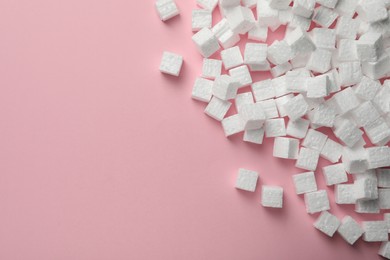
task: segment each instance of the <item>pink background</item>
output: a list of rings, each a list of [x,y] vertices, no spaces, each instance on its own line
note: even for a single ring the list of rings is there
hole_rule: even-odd
[[[262,147],[241,142],[242,134],[226,140],[219,123],[203,115],[204,104],[191,100],[190,95],[193,81],[200,72],[202,59],[191,43],[190,15],[196,0],[177,0],[182,15],[166,23],[160,21],[154,9],[154,1],[116,0],[0,0],[0,260],[171,259],[381,259],[377,255],[379,244],[367,244],[361,240],[351,247],[337,235],[331,240],[311,226],[316,216],[306,214],[302,197],[295,195],[290,175],[301,172],[293,166],[293,162],[272,158],[272,140],[268,140]],[[281,210],[261,208],[259,189],[253,194],[237,191],[234,187],[236,172],[241,167],[260,171],[261,183],[280,185],[285,188],[285,207]],[[184,54],[185,62],[180,78],[165,76],[157,71],[163,50]],[[350,214],[360,220],[371,218],[354,214],[352,206],[340,207],[332,203],[332,212],[340,217]],[[324,187],[320,170],[318,176],[320,186]],[[333,201],[333,188],[326,188],[329,192]],[[280,30],[271,39],[280,36]]]

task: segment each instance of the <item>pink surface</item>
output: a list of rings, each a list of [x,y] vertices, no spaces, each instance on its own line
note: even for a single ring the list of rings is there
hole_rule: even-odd
[[[204,104],[190,100],[192,84],[201,69],[201,59],[191,43],[190,16],[195,0],[177,0],[182,15],[166,23],[159,21],[154,9],[154,1],[116,0],[18,0],[10,1],[0,0],[0,119],[0,260],[155,259],[345,259],[381,259],[377,255],[378,243],[368,244],[360,240],[352,248],[337,235],[332,240],[311,227],[316,216],[306,214],[302,197],[295,195],[290,175],[300,172],[291,162],[272,158],[272,140],[267,140],[263,147],[242,143],[240,135],[226,140],[219,124],[203,114]],[[237,169],[241,167],[260,171],[261,183],[281,185],[285,188],[285,207],[281,210],[261,208],[259,189],[253,195],[233,189]],[[160,74],[157,70],[163,50],[184,54],[185,62],[181,76],[177,79]],[[352,206],[340,207],[332,203],[332,212],[341,217],[348,213],[360,220],[370,217],[354,215]],[[324,188],[322,175],[318,171],[319,182]],[[333,195],[332,189],[326,188]]]

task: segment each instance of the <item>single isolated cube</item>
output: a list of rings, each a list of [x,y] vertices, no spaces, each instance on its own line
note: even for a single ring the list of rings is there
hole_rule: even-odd
[[[343,146],[329,138],[328,138],[325,143],[325,144],[322,149],[320,154],[321,156],[322,157],[333,163],[334,163],[338,162],[342,154],[343,150]]]
[[[290,100],[284,105],[284,109],[286,110],[287,115],[290,119],[290,120],[294,121],[300,118],[306,114],[308,110],[308,105],[303,95],[299,94]]]
[[[207,10],[197,9],[192,11],[192,31],[198,31],[203,28],[208,28],[210,29],[212,25],[212,14],[210,10]]]
[[[304,197],[306,208],[307,213],[311,214],[323,211],[329,210],[330,208],[328,197],[326,190],[318,190],[318,191],[307,193],[304,194]]]
[[[237,95],[237,91],[240,85],[238,81],[232,77],[227,75],[221,75],[216,78],[214,82],[212,91],[214,96],[224,100],[234,99]]]
[[[356,200],[355,196],[354,195],[354,185],[352,184],[339,184],[335,186],[335,202],[338,204],[355,204]]]
[[[207,28],[203,28],[192,37],[192,40],[196,46],[199,52],[206,58],[210,57],[213,54],[218,51],[220,47],[217,38],[216,38],[211,30]]]
[[[337,231],[345,241],[351,245],[352,245],[362,236],[364,232],[362,228],[360,226],[353,218],[349,216],[345,216],[342,220],[342,222]]]
[[[390,242],[382,242],[381,246],[378,253],[379,255],[384,257],[385,258],[390,259]]]
[[[317,191],[317,186],[315,177],[314,172],[307,172],[305,173],[304,173],[293,175],[293,180],[295,188],[295,190],[298,195],[306,193],[311,192]]]
[[[222,121],[230,107],[231,107],[231,103],[229,101],[225,101],[220,99],[216,97],[212,97],[204,112],[209,116],[213,118],[218,121]]]
[[[212,95],[213,81],[198,77],[195,81],[192,91],[192,98],[196,100],[208,103],[211,99]]]
[[[233,115],[223,119],[221,123],[226,137],[228,137],[230,136],[244,131],[244,125],[242,120],[239,114],[234,114],[236,115]]]
[[[222,67],[222,61],[220,60],[212,59],[208,59],[204,58],[203,61],[202,73],[202,77],[209,79],[214,79],[219,76],[221,75]]]
[[[263,128],[262,127],[266,119],[266,115],[264,110],[261,104],[259,103],[253,103],[255,104],[251,104],[243,105],[240,110],[240,115],[242,119],[244,126],[245,130],[251,130]]]
[[[289,121],[287,125],[287,131],[286,129],[287,135],[300,139],[301,139],[305,137],[308,130],[310,124],[309,120],[301,118],[298,119],[294,121],[290,120]],[[341,157],[341,153],[340,151],[340,155]]]
[[[320,132],[313,129],[309,129],[305,138],[302,144],[304,147],[316,150],[320,152],[325,144],[328,137],[324,134]]]
[[[162,21],[166,21],[180,14],[176,4],[174,0],[157,0],[155,4],[155,6],[160,18]]]
[[[334,234],[337,230],[341,223],[339,219],[335,216],[327,211],[323,211],[317,219],[315,223],[314,222],[314,227],[330,237],[333,237]]]
[[[274,119],[267,119],[265,122],[265,131],[266,137],[272,137],[285,136],[286,134],[285,122],[283,118],[278,118]]]
[[[298,168],[307,170],[311,171],[315,171],[316,170],[319,158],[319,152],[315,150],[309,148],[301,147],[295,166]]]
[[[254,192],[256,189],[258,177],[258,173],[257,172],[245,169],[239,169],[235,187],[238,189],[244,190],[247,191]]]
[[[387,225],[385,221],[364,221],[363,220],[362,225],[364,231],[363,240],[367,242],[377,242],[388,241],[388,230]]]
[[[348,177],[346,172],[342,163],[339,163],[337,164],[326,166],[322,168],[326,183],[327,186],[343,183],[348,181]]]
[[[160,70],[162,73],[174,76],[179,76],[183,62],[183,57],[179,55],[169,52],[164,52],[163,55],[160,65]]]
[[[287,159],[297,159],[298,155],[299,145],[299,140],[291,138],[280,137],[276,137],[274,141],[273,156],[275,157]]]
[[[267,186],[263,185],[262,188],[262,202],[261,202],[263,207],[282,208],[283,206],[283,189],[282,187],[274,186]]]
[[[221,56],[225,69],[228,70],[235,67],[242,65],[244,62],[242,55],[238,46],[237,46],[221,51]]]

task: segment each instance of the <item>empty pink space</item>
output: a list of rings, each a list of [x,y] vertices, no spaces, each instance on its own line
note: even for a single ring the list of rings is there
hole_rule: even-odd
[[[207,259],[219,260],[254,259],[278,260],[283,259],[381,259],[377,254],[379,243],[366,244],[361,240],[351,247],[336,234],[332,240],[312,227],[315,217],[306,213],[302,197],[295,195],[290,176],[301,171],[295,168],[293,162],[272,158],[272,140],[268,140],[261,147],[244,143],[240,135],[229,139],[225,138],[220,124],[203,114],[204,105],[190,99],[193,81],[200,73],[202,59],[191,42],[191,9],[196,8],[195,0],[176,0],[182,15],[164,23],[160,21],[154,9],[154,0],[141,1],[129,0],[0,0],[0,256],[1,260],[50,260]],[[241,167],[259,171],[261,184],[280,185],[285,189],[284,209],[279,210],[265,209],[260,204],[260,189],[253,194],[235,190],[234,185],[237,170]],[[162,75],[158,70],[161,55],[164,50],[183,54],[185,61],[180,78]],[[332,202],[332,212],[340,218],[349,213],[360,221],[370,217],[356,215],[351,207],[341,207]],[[321,171],[317,171],[320,187],[329,191],[333,202],[333,189],[325,187]],[[271,39],[282,36],[280,29]]]

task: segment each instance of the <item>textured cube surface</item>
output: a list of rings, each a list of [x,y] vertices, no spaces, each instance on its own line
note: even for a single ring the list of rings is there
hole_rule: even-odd
[[[337,230],[341,223],[339,219],[338,218],[327,211],[323,211],[314,223],[314,227],[316,228],[325,234],[331,237],[332,237]]]
[[[329,210],[330,208],[328,196],[326,191],[324,190],[320,190],[312,192],[306,193],[305,193],[304,197],[306,209],[307,213],[311,214],[323,211]]]
[[[236,181],[235,187],[238,189],[244,190],[247,191],[254,192],[256,188],[258,179],[258,173],[254,171],[243,169],[239,169]]]
[[[180,14],[176,4],[174,0],[157,0],[155,4],[156,8],[161,20],[164,21],[168,20]]]
[[[342,222],[337,231],[345,241],[352,245],[353,244],[361,237],[364,232],[363,230],[360,226],[352,217],[348,216],[347,216],[342,219]]]
[[[169,52],[164,52],[163,55],[160,65],[160,71],[163,73],[168,74],[174,76],[179,76],[183,62],[183,57],[179,55]]]
[[[275,186],[264,186],[266,185],[262,186],[262,195],[261,202],[262,206],[267,207],[278,208],[282,208],[283,206],[283,188]]]
[[[315,177],[314,172],[307,172],[305,173],[304,173],[293,175],[293,180],[295,188],[296,193],[298,194],[302,194],[310,192],[317,191],[317,186]]]

